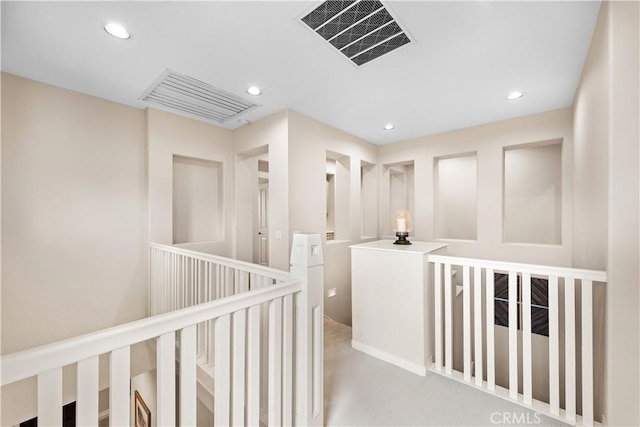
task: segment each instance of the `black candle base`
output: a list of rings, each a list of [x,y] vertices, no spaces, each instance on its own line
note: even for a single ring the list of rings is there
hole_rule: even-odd
[[[408,240],[407,239],[409,233],[407,232],[396,232],[397,240],[392,244],[401,245],[411,245],[412,243]]]

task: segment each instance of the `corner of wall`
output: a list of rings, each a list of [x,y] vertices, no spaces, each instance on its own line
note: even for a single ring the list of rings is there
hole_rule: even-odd
[[[630,2],[612,1],[608,3],[608,59],[610,68],[609,83],[609,168],[608,172],[609,192],[608,250],[607,271],[608,275],[607,296],[607,328],[605,400],[604,414],[611,425],[640,425],[640,367],[638,363],[640,359],[640,268],[638,261],[640,254],[640,159],[638,118],[640,114],[640,101],[638,95],[640,90],[640,4],[636,1]]]

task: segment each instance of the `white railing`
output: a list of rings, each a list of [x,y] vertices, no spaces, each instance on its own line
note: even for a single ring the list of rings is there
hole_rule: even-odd
[[[288,272],[228,258],[189,250],[169,245],[150,243],[150,249],[149,312],[153,315],[175,310],[218,299],[290,280],[290,276]]]
[[[435,346],[434,370],[455,377],[461,375],[453,369],[454,341],[454,307],[453,302],[455,287],[452,283],[452,268],[462,269],[462,349],[463,355],[462,380],[474,385],[570,423],[594,424],[593,304],[593,282],[605,283],[607,279],[605,272],[464,258],[441,255],[429,255],[429,260],[434,266],[434,286]],[[531,307],[531,276],[547,278],[548,283],[549,351],[549,402],[542,402],[533,398]],[[494,276],[495,272],[508,273],[508,389],[496,385],[494,321]],[[564,408],[560,408],[561,374],[561,328],[562,322],[564,335]],[[582,384],[581,395],[582,417],[577,416],[576,403],[577,398],[576,387],[578,375]],[[577,356],[576,336],[581,342],[581,372],[577,372]],[[522,332],[517,331],[518,304],[522,311]],[[518,275],[522,281],[522,301],[518,301],[517,280]],[[521,371],[519,372],[518,340],[521,333]],[[523,378],[522,391],[520,395],[518,381],[519,375]],[[559,304],[562,287],[564,295],[564,308]],[[580,289],[581,299],[576,299],[576,287]],[[576,313],[580,315],[580,328],[576,324]]]
[[[156,340],[157,358],[157,426],[173,426],[179,413],[178,425],[195,427],[197,394],[196,369],[198,324],[212,322],[214,370],[214,426],[240,425],[257,426],[262,422],[271,425],[322,425],[322,323],[323,304],[322,294],[323,278],[322,255],[319,235],[295,236],[291,273],[259,267],[263,276],[276,278],[277,284],[202,303],[111,328],[5,356],[0,359],[2,387],[32,377],[37,377],[37,413],[39,425],[62,426],[63,368],[77,363],[76,425],[98,426],[99,356],[109,354],[109,420],[111,426],[130,425],[130,358],[132,345],[150,340]],[[268,384],[267,418],[261,421],[261,383]],[[219,259],[218,265],[233,265],[242,270],[236,261]],[[269,331],[266,347],[261,344],[262,330]],[[248,265],[244,273],[252,274],[254,265]],[[262,367],[262,359],[268,359],[266,373]],[[176,373],[176,354],[180,363]],[[179,390],[176,395],[176,376]],[[268,316],[261,315],[266,308]]]
[[[238,294],[290,281],[290,273],[246,262],[180,248],[174,246],[152,243],[150,247],[149,294],[149,315],[154,315],[169,312]],[[197,325],[197,354],[207,366],[213,366],[215,357],[213,337],[214,329],[213,320]]]

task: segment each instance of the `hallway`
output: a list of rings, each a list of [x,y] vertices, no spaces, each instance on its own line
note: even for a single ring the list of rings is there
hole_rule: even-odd
[[[350,347],[351,328],[325,318],[324,422],[326,426],[477,426],[512,425],[562,426],[566,424],[526,409],[517,405],[437,374],[429,372],[426,377],[420,377],[395,366],[371,357]]]

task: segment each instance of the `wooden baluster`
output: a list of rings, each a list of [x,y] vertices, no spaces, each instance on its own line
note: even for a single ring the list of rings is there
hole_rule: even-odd
[[[76,417],[76,422],[78,426],[94,427],[98,427],[99,400],[98,402],[99,392],[99,359],[97,355],[77,362],[77,394]]]
[[[435,358],[434,356],[436,370],[441,371],[442,369],[442,339],[443,341],[442,332],[442,263],[434,263],[434,291],[435,307],[434,311],[435,347]]]
[[[592,295],[593,283],[589,280],[582,280],[581,285],[581,310],[582,332],[582,421],[584,426],[592,426],[594,423],[594,417],[593,380],[593,310]]]
[[[576,421],[576,367],[575,318],[575,282],[573,278],[565,278],[565,413],[568,420],[572,421]]]
[[[42,373],[37,376],[37,395],[38,423],[39,425],[55,427],[62,426],[62,368],[60,367]]]
[[[260,342],[261,338],[261,308],[259,304],[248,309],[247,340],[247,411],[247,426],[257,426],[259,422],[260,396],[260,372],[261,350]]]
[[[443,265],[445,266],[444,276],[445,282],[444,292],[445,296],[444,301],[445,299],[445,372],[451,376],[453,369],[453,316],[452,295],[451,264],[447,263]]]
[[[494,339],[495,325],[495,302],[494,298],[495,294],[495,281],[494,270],[488,267],[485,272],[486,284],[486,321],[487,363],[487,386],[490,391],[495,391],[495,343]]]
[[[197,421],[196,415],[197,405],[197,398],[196,394],[197,390],[196,375],[196,349],[197,345],[196,338],[197,329],[195,324],[181,330],[180,335],[180,360],[179,393],[180,397],[179,406],[180,426],[195,426]]]
[[[293,333],[294,329],[293,320],[293,295],[288,295],[283,298],[283,322],[282,345],[283,349],[282,362],[283,369],[282,376],[282,392],[283,398],[282,421],[282,425],[287,426],[293,425],[293,380],[294,352]]]
[[[524,403],[528,405],[532,405],[532,342],[531,319],[531,275],[528,273],[522,273],[522,312],[523,324],[522,328],[523,340],[523,345],[522,349],[523,353],[523,393]]]
[[[559,355],[559,313],[558,290],[558,276],[550,276],[548,281],[549,309],[549,384],[550,410],[551,414],[560,415],[560,408]]]
[[[474,267],[474,347],[475,353],[474,358],[475,374],[475,381],[476,385],[481,386],[483,385],[483,345],[482,322],[482,267]]]
[[[463,357],[464,365],[463,369],[464,373],[464,381],[471,382],[471,297],[470,274],[470,266],[463,266]]]
[[[227,426],[231,426],[230,409],[231,385],[230,380],[231,365],[230,350],[230,315],[225,315],[215,320],[214,371],[215,378],[214,385],[214,426],[218,427]]]
[[[157,424],[160,426],[168,426],[175,425],[175,406],[176,402],[175,397],[175,332],[170,332],[160,336],[157,341]]]
[[[233,426],[240,426],[245,424],[245,384],[246,350],[245,346],[246,338],[246,310],[241,310],[232,314],[233,327],[232,350],[233,363],[232,380],[232,400],[231,421]]]
[[[109,422],[111,427],[129,426],[130,420],[130,347],[127,346],[122,348],[112,351],[110,355],[110,371],[109,398],[110,402],[109,409]]]
[[[518,296],[517,289],[517,272],[513,271],[509,271],[508,281],[509,297],[508,307],[509,313],[509,396],[513,399],[517,399],[518,393],[518,338],[517,315],[517,300]]]
[[[277,426],[282,425],[282,299],[278,298],[269,302],[269,338],[268,377],[268,426]]]

